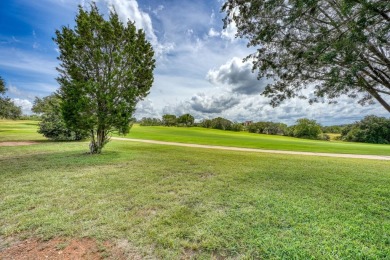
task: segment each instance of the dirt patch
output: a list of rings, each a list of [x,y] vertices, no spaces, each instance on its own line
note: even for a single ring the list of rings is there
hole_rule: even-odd
[[[38,142],[28,141],[22,141],[20,142],[0,142],[0,147],[3,146],[20,146],[31,145],[38,144]]]
[[[101,243],[91,239],[85,238],[80,240],[60,238],[55,238],[48,241],[42,241],[38,239],[30,239],[13,243],[10,247],[0,250],[0,260],[17,259],[25,260],[30,259],[42,260],[45,259],[61,260],[72,259],[85,259],[89,260],[112,259],[143,259],[142,255],[139,254],[135,248],[130,247],[128,242],[124,240],[119,241],[115,243],[107,242]]]

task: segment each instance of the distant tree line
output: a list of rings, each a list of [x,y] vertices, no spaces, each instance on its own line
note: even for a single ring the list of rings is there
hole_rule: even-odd
[[[247,124],[234,122],[224,118],[220,117],[212,119],[204,119],[199,123],[195,123],[193,115],[187,114],[178,117],[170,114],[164,114],[161,119],[155,118],[143,118],[138,122],[142,126],[169,126],[188,127],[195,126],[207,128],[231,131],[247,131],[251,133],[275,135],[288,136],[307,139],[330,140],[329,133],[341,135],[335,139],[337,139],[345,141],[390,144],[390,120],[383,117],[379,117],[371,115],[366,117],[362,120],[354,123],[355,124],[342,125],[322,126],[314,120],[311,120],[306,118],[298,119],[294,125],[288,126],[283,123],[272,122],[268,121],[252,122]]]
[[[141,119],[138,123],[142,126],[183,126],[187,127],[196,126],[194,122],[194,120],[195,120],[193,116],[189,114],[185,114],[178,117],[175,115],[170,114],[166,114],[162,116],[162,119],[145,117]]]

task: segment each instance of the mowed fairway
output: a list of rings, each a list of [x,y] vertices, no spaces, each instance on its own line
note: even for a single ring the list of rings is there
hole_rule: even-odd
[[[383,145],[359,143],[352,143],[337,141],[326,141],[310,140],[290,137],[250,133],[244,132],[236,132],[202,128],[198,127],[190,127],[192,128],[180,127],[148,126],[140,126],[135,124],[130,132],[126,137],[130,138],[177,142],[223,146],[241,147],[250,148],[311,152],[335,153],[354,154],[381,155],[390,155],[390,145]]]
[[[49,239],[54,237],[91,238],[99,241],[127,239],[141,255],[165,259],[194,258],[206,259],[224,257],[274,259],[322,259],[337,258],[360,259],[386,259],[390,254],[390,161],[381,161],[276,155],[200,149],[127,142],[111,141],[101,155],[91,156],[85,153],[89,149],[86,142],[67,143],[43,142],[32,146],[0,147],[0,238],[15,237],[38,237]],[[13,135],[7,135],[0,120],[0,136],[2,141],[15,140]],[[36,140],[40,137],[31,133],[25,140]],[[16,121],[13,132],[23,125],[22,121]]]

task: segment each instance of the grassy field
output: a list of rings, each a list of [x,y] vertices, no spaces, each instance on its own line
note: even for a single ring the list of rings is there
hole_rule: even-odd
[[[14,236],[51,238],[59,236],[79,238],[88,237],[100,240],[127,239],[142,253],[165,259],[193,258],[206,259],[222,257],[280,259],[341,259],[386,259],[390,254],[390,162],[347,159],[289,156],[212,150],[112,141],[107,146],[101,155],[91,156],[85,153],[89,149],[86,142],[68,143],[42,142],[36,145],[0,148],[0,237]],[[23,140],[23,135],[13,135],[19,131],[24,132],[22,123],[16,121],[14,126],[0,124],[1,140]],[[26,140],[39,140],[39,136],[27,131]]]
[[[37,133],[38,125],[37,127],[38,121],[22,120],[4,120],[0,119],[0,142],[5,141],[23,141],[27,140],[32,141],[44,141],[48,140],[41,135]]]
[[[244,132],[235,132],[193,127],[194,128],[153,126],[153,127],[134,125],[130,132],[126,137],[132,138],[189,143],[239,147],[267,149],[281,150],[314,152],[337,153],[358,154],[381,155],[390,155],[390,145],[383,145],[359,143],[352,143],[337,141],[325,141],[311,140],[272,135],[256,134]]]

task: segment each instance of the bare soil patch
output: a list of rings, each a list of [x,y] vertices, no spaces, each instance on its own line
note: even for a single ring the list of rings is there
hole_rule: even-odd
[[[30,141],[22,141],[20,142],[0,142],[0,147],[3,146],[20,146],[31,145],[38,144],[38,142]]]
[[[77,239],[56,238],[46,241],[31,238],[27,240],[12,243],[8,248],[2,249],[0,247],[0,259],[3,260],[14,259],[23,260],[32,259],[36,260],[51,259],[55,260],[78,259],[96,260],[105,259],[143,259],[142,255],[132,248],[128,242],[118,241],[117,243],[105,242],[101,243],[91,239],[87,238],[76,240]]]

